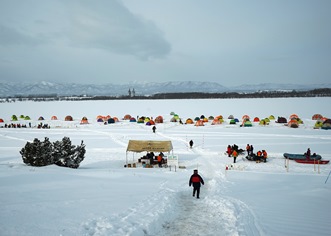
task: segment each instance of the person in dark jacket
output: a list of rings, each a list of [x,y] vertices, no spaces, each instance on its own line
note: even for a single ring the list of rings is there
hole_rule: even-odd
[[[247,144],[246,147],[247,154],[249,157],[250,153],[250,148],[251,148],[249,144]]]
[[[197,193],[197,197],[199,200],[200,190],[201,184],[204,185],[204,182],[202,178],[198,173],[198,170],[194,170],[193,176],[192,174],[189,181],[189,186],[193,185],[193,197],[195,197],[195,193]]]
[[[311,155],[311,151],[310,148],[308,148],[306,153],[304,154],[306,154],[306,158],[309,160]]]
[[[253,156],[254,154],[254,148],[252,144],[250,147],[250,155]]]
[[[190,146],[190,148],[192,148],[194,143],[193,144],[193,140],[190,140],[189,144]]]

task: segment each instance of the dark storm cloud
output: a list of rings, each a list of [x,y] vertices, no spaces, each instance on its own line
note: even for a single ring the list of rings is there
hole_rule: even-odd
[[[71,14],[70,18],[71,26],[69,37],[72,45],[81,47],[96,48],[122,54],[130,54],[142,59],[147,59],[151,57],[159,58],[164,56],[170,52],[170,45],[165,39],[163,34],[153,22],[144,19],[131,13],[127,8],[117,1],[75,1],[71,6]]]

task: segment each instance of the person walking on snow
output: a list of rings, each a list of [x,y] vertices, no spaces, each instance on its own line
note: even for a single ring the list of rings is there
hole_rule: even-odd
[[[199,170],[195,169],[193,175],[191,175],[189,182],[189,186],[193,185],[193,197],[195,197],[195,193],[197,193],[197,199],[199,199],[200,191],[201,184],[204,185],[204,182],[202,178],[198,173],[198,171]]]
[[[190,140],[189,144],[191,149],[192,149],[193,145],[193,140]]]
[[[156,130],[156,126],[153,126],[152,128],[153,132],[154,134]]]

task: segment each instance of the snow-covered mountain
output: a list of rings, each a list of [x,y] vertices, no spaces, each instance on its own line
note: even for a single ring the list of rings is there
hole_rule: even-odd
[[[128,95],[128,91],[134,89],[136,95],[150,95],[160,93],[196,92],[216,93],[231,92],[252,92],[264,90],[269,90],[273,91],[282,90],[308,90],[318,88],[331,88],[331,84],[313,84],[309,85],[289,84],[276,84],[268,83],[251,85],[253,84],[231,87],[226,87],[214,82],[180,81],[154,83],[148,82],[134,82],[126,84],[104,84],[100,85],[96,84],[59,83],[48,82],[30,83],[19,83],[1,82],[0,80],[0,96],[3,97],[21,95],[43,95],[47,94],[50,95],[54,94],[62,96],[63,95],[104,95],[113,96]]]
[[[262,83],[260,84],[246,84],[234,87],[229,88],[230,90],[240,92],[245,92],[266,91],[284,91],[293,90],[302,91],[315,89],[324,88],[331,88],[331,84],[286,84],[266,83]]]

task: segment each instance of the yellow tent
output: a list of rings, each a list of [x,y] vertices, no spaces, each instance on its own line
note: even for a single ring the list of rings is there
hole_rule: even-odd
[[[127,153],[129,152],[133,152],[137,153],[146,151],[147,152],[168,152],[168,153],[173,150],[172,142],[170,141],[149,140],[148,140],[129,140],[129,141],[126,152],[126,165],[128,162]]]

